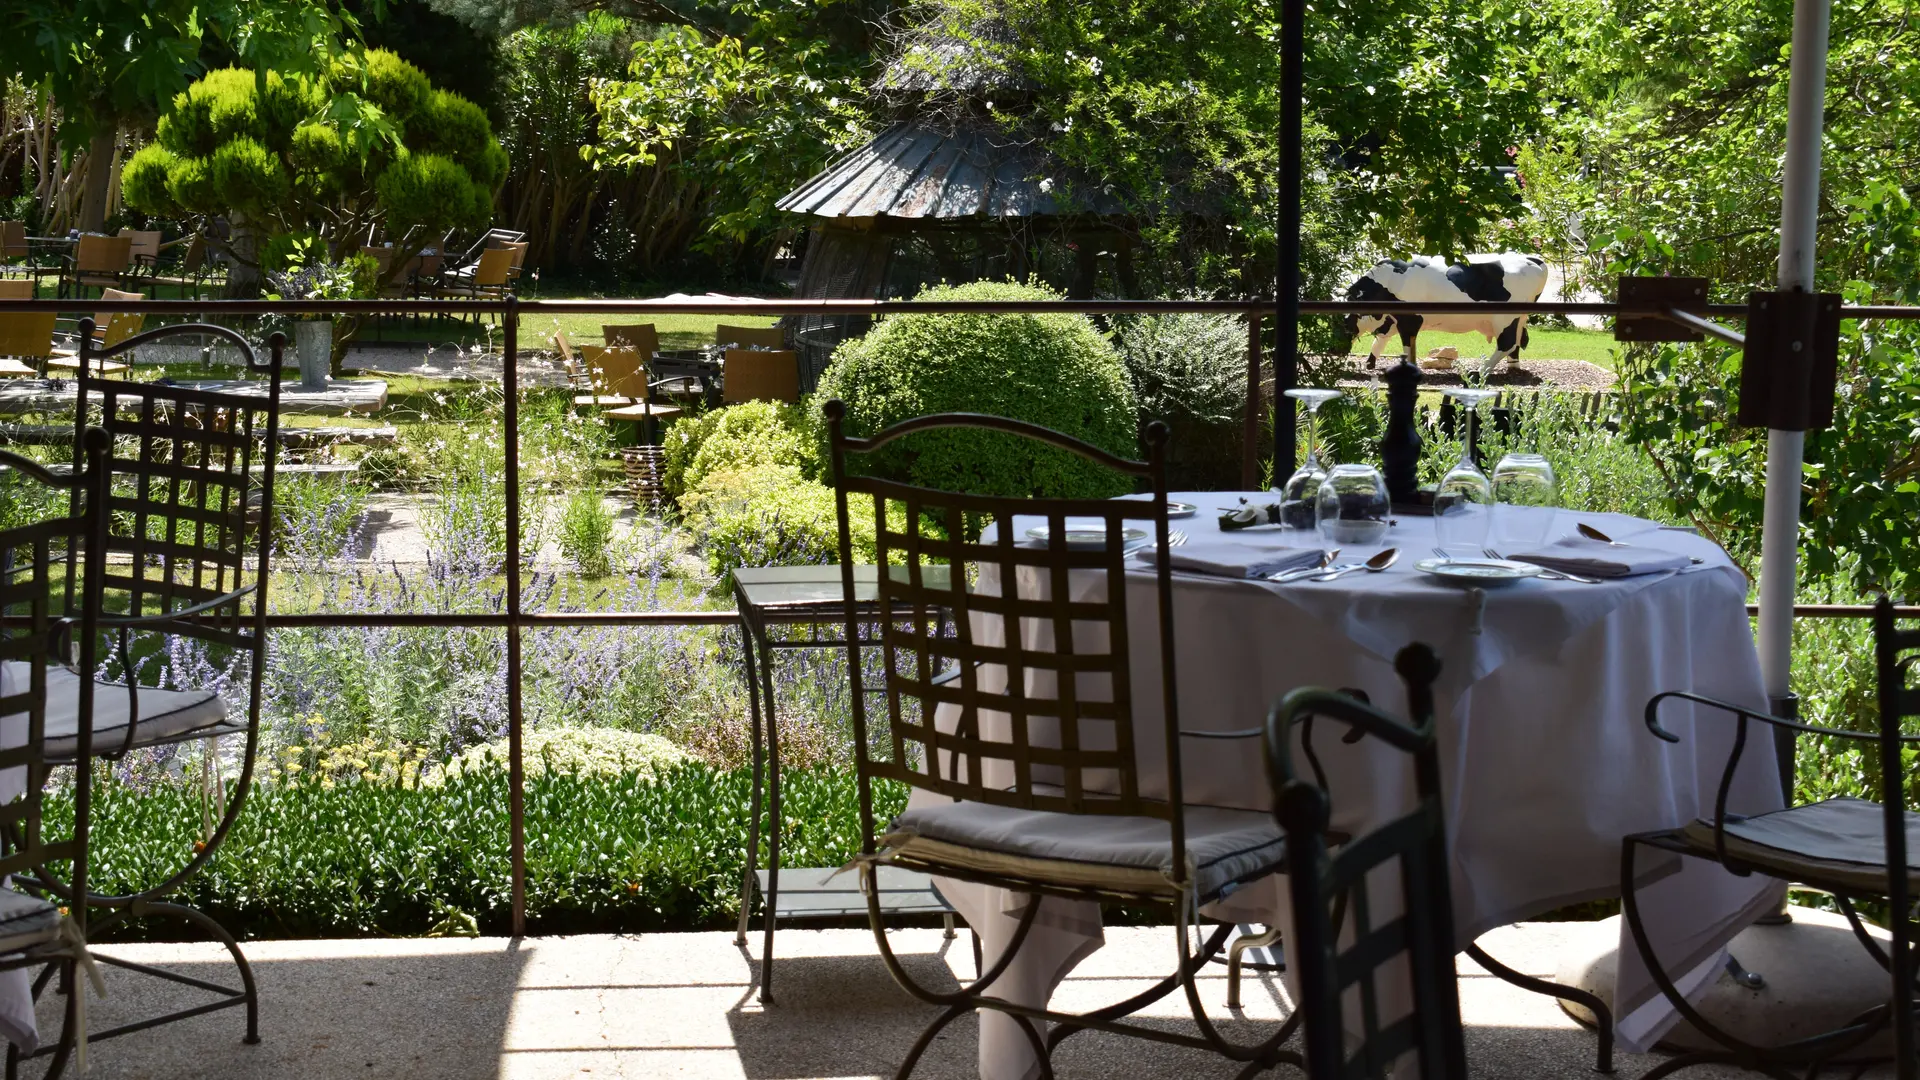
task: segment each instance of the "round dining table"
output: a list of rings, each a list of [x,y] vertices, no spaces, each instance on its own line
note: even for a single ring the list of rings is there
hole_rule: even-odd
[[[1436,558],[1433,519],[1400,515],[1376,546],[1341,545],[1343,564],[1395,547],[1400,557],[1383,572],[1354,572],[1329,581],[1249,579],[1242,568],[1282,562],[1318,537],[1273,526],[1225,531],[1221,512],[1274,500],[1270,492],[1173,494],[1198,510],[1169,524],[1183,534],[1174,563],[1173,614],[1180,727],[1228,732],[1258,727],[1281,694],[1306,685],[1363,690],[1376,705],[1403,713],[1407,696],[1390,663],[1401,646],[1423,641],[1442,659],[1436,701],[1457,944],[1463,947],[1491,929],[1585,901],[1619,896],[1621,837],[1709,815],[1735,731],[1729,719],[1674,701],[1661,720],[1681,741],[1669,745],[1647,731],[1644,706],[1658,692],[1684,689],[1764,710],[1766,704],[1746,604],[1748,580],[1716,544],[1691,532],[1624,515],[1501,507],[1490,543],[1507,556],[1560,551],[1583,523],[1604,533],[1632,563],[1663,563],[1668,568],[1590,582],[1540,577],[1469,586],[1422,571],[1416,564]],[[1701,990],[1723,962],[1726,942],[1779,901],[1780,887],[1703,861],[1643,859],[1636,888],[1657,953],[1685,992]],[[1406,812],[1412,805],[1411,768],[1404,757],[1370,739],[1350,744],[1324,736],[1314,744],[1327,772],[1335,830],[1357,836]],[[998,998],[1041,1006],[1070,971],[1103,943],[1097,904],[1049,897],[1019,955],[993,989]],[[1188,802],[1270,811],[1273,799],[1260,752],[1240,740],[1186,740],[1181,769]],[[1142,757],[1161,753],[1160,656],[1149,548],[1127,579],[1135,746]],[[1617,1034],[1623,1050],[1647,1050],[1676,1019],[1624,941],[1614,995]],[[988,965],[1008,942],[1028,897],[1004,889],[941,878],[940,891],[977,933]],[[1010,1016],[985,1012],[979,1027],[979,1069],[984,1080],[1024,1080],[1039,1073],[1028,1042]],[[1272,877],[1246,885],[1203,912],[1225,922],[1289,925],[1285,879]],[[1729,807],[1752,815],[1783,805],[1777,761],[1770,752],[1749,750],[1734,775]],[[1043,619],[1022,631],[1028,649],[1051,648]],[[1006,629],[976,611],[974,632],[986,641]],[[1005,671],[979,671],[982,690],[1005,692]],[[1069,588],[1105,590],[1100,576],[1076,571]],[[983,565],[978,589],[998,592],[997,568]],[[1517,547],[1502,532],[1509,523],[1532,535]],[[1150,794],[1157,765],[1142,761],[1143,794]],[[1392,1009],[1393,987],[1383,984],[1383,1007]]]

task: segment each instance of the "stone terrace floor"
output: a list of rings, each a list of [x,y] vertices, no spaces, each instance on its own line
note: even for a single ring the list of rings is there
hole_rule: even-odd
[[[718,1080],[888,1077],[933,1011],[893,985],[865,930],[782,930],[776,980],[779,1004],[763,1008],[753,997],[753,965],[726,933],[461,940],[340,940],[250,944],[263,1000],[261,1045],[242,1045],[239,1012],[225,1012],[90,1046],[89,1075],[94,1078],[262,1080],[365,1077],[440,1080],[681,1077]],[[1463,957],[1459,967],[1472,1073],[1488,1080],[1590,1077],[1595,1041],[1552,1002],[1495,980]],[[1235,1074],[1227,1062],[1182,1049],[1086,1032],[1065,1043],[1054,1062],[1061,1080],[1194,1080]],[[1131,994],[1172,961],[1168,931],[1121,928],[1062,985],[1056,1004],[1087,1007]],[[1525,972],[1552,977],[1572,924],[1522,924],[1483,938],[1490,951]],[[896,946],[926,981],[938,983],[972,971],[968,937],[946,943],[937,929],[897,931]],[[109,998],[91,1003],[95,1031],[150,1011],[177,988],[109,968]],[[975,1027],[970,1017],[949,1027],[915,1075],[936,1080],[973,1078]],[[225,981],[231,972],[206,946],[139,945],[104,950],[133,960],[201,965],[207,977]],[[1245,986],[1246,1020],[1225,1025],[1243,1036],[1279,1012],[1279,983],[1255,979]],[[1204,1000],[1224,1017],[1225,967],[1214,964],[1203,990]],[[1633,1080],[1661,1058],[1620,1055],[1617,1076]],[[1172,1018],[1180,1012],[1176,994],[1149,1015]],[[1696,1069],[1688,1078],[1732,1075],[1717,1069]],[[1285,1067],[1268,1076],[1300,1077]]]

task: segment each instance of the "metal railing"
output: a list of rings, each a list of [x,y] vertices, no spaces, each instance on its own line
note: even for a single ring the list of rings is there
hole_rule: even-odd
[[[530,627],[595,626],[729,625],[739,621],[735,611],[530,612],[523,610],[520,518],[519,393],[519,319],[530,314],[598,314],[636,316],[678,314],[759,315],[880,315],[909,313],[1147,315],[1202,312],[1243,318],[1247,325],[1246,407],[1243,414],[1242,479],[1245,488],[1257,487],[1261,457],[1260,430],[1267,373],[1263,357],[1264,322],[1279,315],[1280,305],[1273,299],[1214,300],[908,301],[818,300],[523,300],[511,295],[501,300],[221,301],[174,300],[0,300],[0,314],[19,311],[135,312],[157,316],[189,316],[213,320],[262,315],[494,315],[500,319],[503,355],[504,428],[515,437],[503,439],[506,529],[505,602],[503,611],[475,613],[335,613],[269,614],[269,628],[366,627],[438,627],[497,628],[506,633],[512,931],[517,937],[525,932],[525,833],[521,629]],[[1701,330],[1702,317],[1743,318],[1748,310],[1743,305],[1709,305],[1684,312],[1669,308],[1601,303],[1436,303],[1300,301],[1301,315],[1483,314],[1653,317]],[[1291,409],[1275,409],[1275,474],[1293,468],[1294,417]],[[1843,319],[1920,319],[1920,307],[1844,307]],[[1867,617],[1870,606],[1821,604],[1796,607],[1796,617]],[[1275,355],[1271,374],[1276,396],[1297,382],[1297,355]],[[1738,335],[1714,323],[1713,335],[1727,341]],[[1920,607],[1899,608],[1901,617],[1920,617]]]

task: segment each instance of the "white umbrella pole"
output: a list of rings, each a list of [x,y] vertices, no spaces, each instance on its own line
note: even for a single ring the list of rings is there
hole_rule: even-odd
[[[1784,163],[1778,285],[1780,289],[1813,292],[1831,0],[1795,0],[1790,74],[1789,113]],[[1800,493],[1803,473],[1804,431],[1769,430],[1760,578],[1758,645],[1763,678],[1774,712],[1792,715],[1795,708],[1790,677]],[[1775,393],[1807,393],[1807,387],[1781,387]],[[1782,777],[1791,789],[1791,777]]]

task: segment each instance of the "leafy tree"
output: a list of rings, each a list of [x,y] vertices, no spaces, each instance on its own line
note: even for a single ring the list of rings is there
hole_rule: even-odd
[[[179,94],[159,123],[155,141],[130,158],[123,171],[123,194],[129,206],[157,215],[226,215],[235,228],[231,254],[251,273],[239,288],[256,286],[262,241],[297,233],[320,232],[330,237],[337,251],[382,226],[395,240],[394,271],[449,228],[482,228],[490,218],[493,194],[505,173],[506,159],[483,112],[469,101],[433,87],[418,69],[382,49],[341,58],[320,75],[293,77],[228,68],[212,73]]]
[[[80,221],[82,229],[98,229],[104,220],[109,178],[107,163],[119,128],[155,115],[201,71],[207,54],[224,54],[261,68],[290,74],[320,70],[341,52],[341,40],[357,32],[357,20],[318,0],[16,0],[8,4],[4,35],[0,33],[0,68],[46,89],[61,112],[60,141],[71,150],[85,145],[91,162]]]

